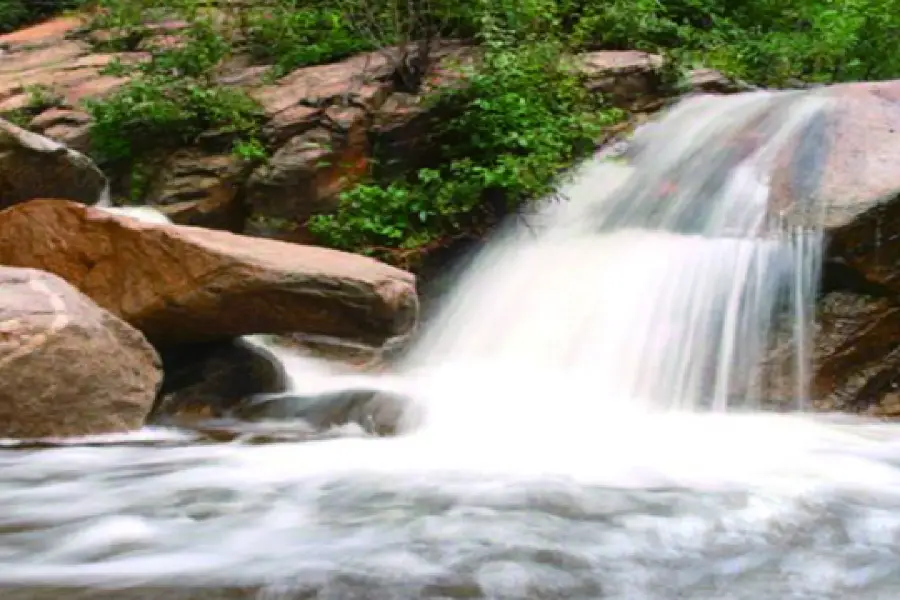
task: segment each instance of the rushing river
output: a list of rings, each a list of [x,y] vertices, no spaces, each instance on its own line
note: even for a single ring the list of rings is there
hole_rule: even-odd
[[[4,600],[398,599],[433,598],[661,600],[897,599],[900,589],[900,427],[861,418],[761,412],[768,402],[759,369],[779,323],[788,322],[797,360],[788,367],[795,395],[780,410],[807,408],[808,345],[821,251],[819,231],[787,229],[768,213],[768,177],[775,152],[823,108],[814,95],[756,94],[689,103],[637,138],[630,167],[591,160],[563,190],[568,201],[549,203],[525,225],[511,223],[476,260],[396,374],[365,378],[368,386],[402,393],[416,400],[414,428],[395,438],[372,438],[349,427],[310,439],[298,422],[275,423],[277,442],[241,438],[226,442],[174,430],[147,430],[124,438],[7,445],[0,453],[0,597]],[[286,360],[297,392],[346,385],[343,378]]]
[[[508,427],[489,436],[436,439],[414,434],[402,439],[347,438],[314,442],[261,445],[168,443],[10,451],[0,454],[0,592],[3,598],[159,598],[198,598],[619,598],[624,599],[895,598],[900,586],[900,434],[894,426],[850,420],[816,420],[785,415],[695,415],[623,418],[619,423],[574,423],[566,429],[516,434],[514,413]],[[94,591],[70,596],[46,586],[72,586]]]

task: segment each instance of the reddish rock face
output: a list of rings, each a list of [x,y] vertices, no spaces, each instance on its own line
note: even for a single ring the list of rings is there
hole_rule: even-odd
[[[17,31],[0,36],[0,45],[15,47],[24,46],[38,42],[42,43],[57,40],[61,40],[72,31],[83,25],[83,19],[76,17],[63,17],[54,19]]]
[[[14,47],[4,55],[0,65],[0,112],[13,110],[29,106],[31,89],[40,88],[57,97],[63,103],[74,108],[84,99],[101,97],[125,83],[128,79],[101,74],[102,69],[117,59],[127,63],[146,59],[148,55],[141,53],[119,54],[91,54],[91,46],[82,40],[61,40],[52,38],[38,38],[33,41],[34,46]]]
[[[62,200],[36,200],[0,212],[0,264],[41,269],[63,277],[103,307],[135,326],[159,345],[226,339],[250,333],[283,333],[304,332],[380,345],[391,338],[408,334],[416,324],[418,306],[413,275],[366,257],[322,248],[292,244],[191,227],[146,223]]]
[[[221,66],[217,79],[224,85],[240,86],[261,103],[268,119],[262,132],[272,160],[254,170],[227,158],[227,148],[208,149],[202,142],[162,158],[144,161],[140,168],[152,176],[144,198],[129,197],[127,201],[157,205],[176,222],[309,242],[304,225],[309,216],[335,209],[340,193],[371,173],[371,148],[377,144],[398,168],[417,168],[441,160],[428,140],[436,118],[420,101],[423,96],[399,92],[390,78],[397,60],[396,51],[388,49],[351,57],[337,63],[301,68],[273,82],[263,78],[269,67],[254,65],[238,55]],[[55,104],[33,118],[28,128],[83,152],[90,148],[90,120],[82,101],[103,97],[125,84],[127,78],[101,74],[112,61],[131,63],[147,60],[149,46],[178,44],[178,31],[186,24],[174,21],[153,25],[158,34],[136,52],[92,53],[95,42],[108,40],[110,32],[81,32],[82,20],[59,19],[0,38],[5,49],[0,65],[0,111],[33,110],[31,94],[38,88],[53,97]],[[593,52],[582,57],[589,88],[622,104],[642,103],[656,91],[662,59],[642,52]],[[478,61],[478,50],[449,40],[434,49],[435,64],[425,83],[425,91],[466,84],[461,69]],[[125,174],[113,174],[113,191],[123,195],[132,193]]]

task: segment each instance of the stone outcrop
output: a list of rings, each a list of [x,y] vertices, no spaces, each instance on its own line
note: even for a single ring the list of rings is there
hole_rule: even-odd
[[[306,332],[379,345],[394,337],[407,335],[415,325],[418,306],[413,275],[366,257],[323,248],[293,244],[192,227],[150,223],[69,202],[51,199],[30,201],[0,212],[0,264],[43,269],[61,276],[101,305],[145,333],[157,345],[191,343],[226,339],[250,333],[281,333]]]
[[[580,57],[580,69],[585,75],[588,89],[599,94],[603,94],[614,103],[620,106],[626,106],[633,109],[658,108],[661,97],[663,61],[661,56],[639,51],[601,51],[586,53]]]
[[[391,77],[395,59],[389,50],[358,55],[336,63],[301,68],[271,83],[264,76],[268,67],[243,64],[239,58],[219,75],[220,83],[244,88],[262,104],[267,120],[262,132],[271,158],[260,166],[237,159],[219,145],[198,140],[195,145],[142,163],[140,177],[148,181],[137,198],[128,176],[113,176],[113,191],[133,202],[159,206],[174,222],[304,242],[311,241],[303,226],[310,215],[334,210],[340,193],[374,168],[385,169],[413,168],[435,163],[435,149],[427,141],[435,120],[441,119],[422,103],[423,94],[409,94],[397,88]],[[148,59],[147,49],[140,46],[134,52],[99,52],[94,44],[104,41],[103,32],[82,33],[78,19],[59,19],[0,38],[0,47],[7,48],[0,66],[0,115],[23,110],[30,129],[83,151],[89,147],[90,120],[82,101],[100,98],[127,82],[127,77],[105,73],[104,68],[116,61],[131,64]],[[590,52],[581,58],[589,89],[628,109],[647,110],[659,107],[663,62],[657,55],[629,52]],[[424,86],[427,90],[464,83],[458,67],[477,60],[476,49],[448,41],[434,49],[435,68]],[[732,91],[724,78],[706,70],[690,80],[696,89]],[[171,42],[182,23],[159,23],[160,35],[151,40]],[[373,165],[373,147],[391,157],[393,165]],[[33,106],[35,89],[52,99],[48,106]],[[35,194],[35,197],[55,197],[61,194]]]
[[[162,378],[159,359],[155,351],[138,331],[100,307],[57,276],[30,269],[0,267],[0,405],[0,438],[64,437],[123,432],[141,427],[152,406]]]
[[[860,411],[878,415],[900,416],[897,387],[900,382],[900,191],[900,81],[841,85],[806,93],[822,94],[830,102],[809,124],[780,159],[772,183],[772,204],[792,222],[809,227],[823,226],[826,243],[822,289],[817,310],[818,323],[813,341],[814,374],[811,393],[819,409]]]
[[[58,197],[92,204],[100,198],[106,187],[106,177],[88,157],[57,142],[0,119],[0,209],[37,197]]]
[[[204,227],[236,232],[242,231],[248,215],[241,197],[243,184],[249,174],[252,167],[231,153],[216,153],[197,148],[184,148],[168,155],[159,165],[143,199],[146,204],[156,207],[172,221],[180,224]]]

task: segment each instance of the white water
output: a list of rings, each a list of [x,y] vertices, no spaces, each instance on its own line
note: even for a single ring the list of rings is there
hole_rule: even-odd
[[[425,426],[395,439],[350,438],[261,446],[230,444],[159,447],[68,447],[0,453],[0,585],[156,586],[256,586],[265,589],[227,598],[612,598],[623,599],[897,598],[900,591],[900,434],[894,426],[856,419],[726,412],[726,407],[760,403],[755,365],[765,351],[776,305],[794,324],[800,360],[793,370],[797,405],[803,401],[804,355],[819,249],[816,232],[783,231],[776,215],[767,215],[764,202],[772,152],[821,107],[815,98],[753,95],[685,105],[639,140],[633,167],[588,163],[567,190],[568,201],[549,204],[526,225],[512,225],[480,256],[399,374],[388,377],[338,375],[293,356],[294,388],[367,384],[412,394],[427,409]],[[769,115],[754,127],[766,140],[736,156],[718,144],[759,114]],[[665,198],[656,194],[669,181],[677,185]]]
[[[648,149],[636,157],[634,166],[598,161],[588,162],[560,194],[567,199],[538,215],[538,225],[511,227],[474,266],[450,299],[443,319],[437,322],[413,355],[415,365],[477,364],[527,387],[544,385],[592,388],[589,398],[579,398],[577,411],[716,408],[724,411],[736,395],[744,407],[759,405],[756,370],[766,351],[772,316],[788,301],[802,368],[807,362],[805,343],[818,276],[820,233],[785,229],[768,210],[768,180],[776,154],[824,105],[817,97],[757,94],[727,100],[703,98],[681,105],[672,116],[649,131]],[[794,373],[797,408],[805,402],[805,370]],[[764,120],[751,130],[757,140],[739,132],[760,117]],[[524,409],[519,401],[509,399],[518,413]]]

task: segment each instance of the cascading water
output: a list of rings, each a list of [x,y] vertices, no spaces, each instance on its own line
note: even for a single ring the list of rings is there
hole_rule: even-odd
[[[509,226],[473,267],[413,355],[414,366],[450,368],[460,363],[477,366],[525,391],[546,385],[545,399],[575,382],[582,392],[572,395],[573,410],[695,409],[705,405],[721,411],[733,404],[758,408],[763,383],[761,369],[776,315],[785,312],[796,326],[795,407],[801,408],[806,397],[806,341],[818,274],[821,235],[815,230],[790,229],[768,209],[769,177],[778,152],[825,106],[825,101],[812,95],[759,93],[730,99],[698,98],[679,106],[667,119],[638,135],[634,156],[629,166],[599,159],[586,163],[560,192],[564,199],[550,204],[528,222]],[[511,393],[506,409],[527,410],[522,400],[535,394]],[[452,399],[447,409],[453,411],[460,401]]]
[[[291,365],[295,388],[368,386],[413,395],[427,412],[424,425],[397,438],[350,437],[309,443],[121,445],[0,451],[0,596],[5,600],[54,599],[75,589],[86,599],[510,598],[757,600],[761,598],[884,599],[900,596],[900,434],[894,426],[855,419],[723,410],[768,402],[765,358],[775,332],[793,339],[794,407],[804,400],[811,309],[821,245],[818,233],[790,227],[769,200],[769,178],[779,153],[826,105],[816,94],[755,94],[685,103],[635,137],[628,164],[591,160],[576,172],[557,200],[503,229],[475,262],[398,371],[390,376],[305,375],[306,363]]]

